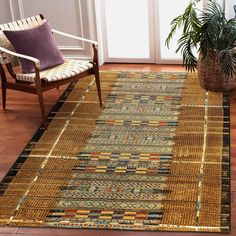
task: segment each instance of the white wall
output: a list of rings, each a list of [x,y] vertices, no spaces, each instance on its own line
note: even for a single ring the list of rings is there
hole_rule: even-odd
[[[236,1],[234,0],[228,0],[228,5],[226,10],[228,14],[228,15],[230,18],[234,18],[235,16],[235,15],[234,11],[233,6],[236,5]]]
[[[11,21],[11,14],[9,0],[0,0],[0,24],[3,23],[10,21]]]
[[[83,37],[92,39],[96,41],[96,36],[94,24],[95,22],[93,0],[24,0],[0,0],[0,24],[19,19],[39,14],[40,13],[44,15],[51,25],[51,27],[62,31]],[[56,39],[59,46],[63,53],[66,57],[85,58],[91,58],[91,49],[90,44],[79,41],[65,38],[61,36],[56,36]]]
[[[236,1],[234,0],[216,0],[216,2],[220,4],[222,7],[224,2],[225,4],[225,10],[227,18],[231,18],[235,17],[233,6],[236,5]]]

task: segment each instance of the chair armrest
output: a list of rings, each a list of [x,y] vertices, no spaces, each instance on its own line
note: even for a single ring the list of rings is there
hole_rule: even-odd
[[[13,56],[19,57],[24,59],[29,60],[35,63],[35,65],[38,69],[40,67],[40,63],[39,59],[33,57],[18,53],[12,51],[7,49],[0,46],[0,51],[4,52]]]
[[[52,28],[52,32],[66,37],[79,40],[91,43],[97,46],[99,44],[97,43],[99,42],[95,41],[88,39],[80,37],[70,34],[63,32],[53,29]]]

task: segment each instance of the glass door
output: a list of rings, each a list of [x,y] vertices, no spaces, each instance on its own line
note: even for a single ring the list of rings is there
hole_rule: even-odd
[[[190,0],[110,0],[96,0],[99,1],[101,13],[102,37],[105,62],[119,62],[142,63],[173,64],[182,64],[182,57],[180,53],[176,53],[177,45],[177,40],[181,34],[179,30],[171,42],[169,50],[165,45],[165,41],[170,30],[170,23],[175,17],[183,13]],[[201,9],[203,6],[203,0],[197,5]]]
[[[157,0],[155,7],[155,22],[157,22],[155,30],[157,36],[156,39],[157,44],[156,45],[156,62],[157,64],[161,63],[176,64],[182,63],[182,56],[180,52],[176,53],[177,46],[177,42],[181,35],[181,31],[178,30],[171,41],[169,49],[165,46],[165,41],[171,29],[170,25],[172,20],[176,17],[182,14],[187,6],[191,0],[180,0],[182,1],[174,0]],[[203,9],[203,0],[197,4],[197,9]],[[196,50],[194,54],[197,54]]]
[[[138,62],[155,63],[155,53],[153,50],[154,46],[153,19],[153,1],[147,0],[103,0],[101,8],[103,12],[102,14],[104,50],[104,58],[105,62]]]

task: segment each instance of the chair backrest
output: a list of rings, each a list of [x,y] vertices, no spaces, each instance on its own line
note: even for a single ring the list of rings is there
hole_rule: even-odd
[[[42,24],[46,21],[42,15],[41,14],[28,18],[22,19],[17,21],[11,22],[5,24],[1,24],[0,27],[0,46],[10,50],[13,51],[15,50],[9,41],[5,36],[3,32],[3,30],[24,30],[34,28]],[[6,64],[11,63],[13,67],[14,66],[19,65],[18,59],[15,57],[0,51],[0,63],[2,64]]]

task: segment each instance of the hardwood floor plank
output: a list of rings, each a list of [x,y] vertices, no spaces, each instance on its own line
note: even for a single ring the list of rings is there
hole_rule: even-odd
[[[183,234],[187,236],[196,236],[195,232],[191,233],[173,232],[150,232],[144,231],[146,232],[138,231],[130,231],[110,230],[93,230],[85,229],[81,230],[65,229],[34,229],[30,228],[24,229],[26,228],[20,228],[17,233],[17,235],[18,235],[22,233],[28,235],[36,235],[34,234],[41,235],[45,235],[62,236],[66,235],[73,236],[103,236],[158,236],[183,236]],[[217,235],[214,233],[202,233],[199,235],[204,236],[210,236]],[[229,236],[229,234],[220,234],[220,236]]]
[[[1,236],[5,234],[9,235],[10,234],[16,234],[18,230],[18,227],[0,227],[0,234]]]

